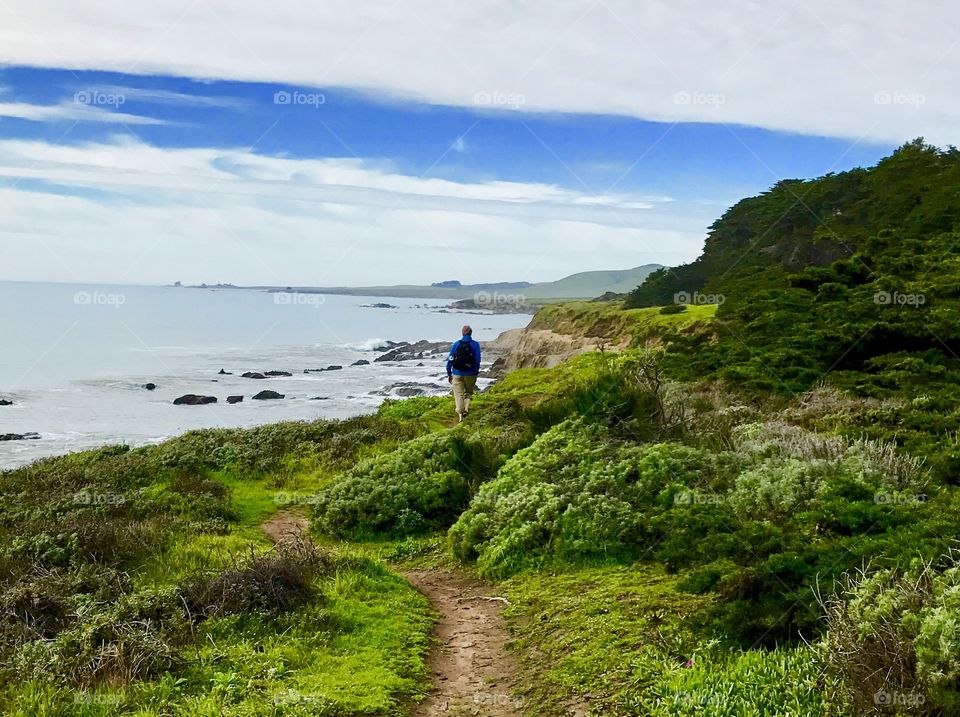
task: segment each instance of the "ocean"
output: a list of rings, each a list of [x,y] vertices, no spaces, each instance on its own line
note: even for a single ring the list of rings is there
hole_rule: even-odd
[[[14,467],[42,457],[110,444],[140,445],[159,441],[195,428],[252,426],[276,421],[346,417],[374,411],[385,398],[376,392],[397,382],[432,383],[440,390],[445,384],[443,360],[373,363],[385,341],[455,341],[463,323],[470,323],[481,344],[505,330],[526,325],[529,315],[466,314],[446,311],[438,299],[402,299],[302,294],[278,294],[252,290],[129,286],[104,286],[0,282],[0,398],[14,403],[0,408],[0,434],[39,433],[38,440],[0,441],[0,469]],[[174,406],[173,399],[188,393],[216,396],[218,403],[201,406]],[[241,378],[243,372],[288,371],[294,375],[263,380]],[[250,396],[266,388],[286,395],[284,400],[253,401]],[[304,370],[330,366],[343,365],[343,370],[304,374]],[[228,406],[227,395],[244,395],[244,402]],[[349,366],[360,358],[372,362],[365,366]],[[369,305],[384,302],[395,308],[376,308]],[[157,385],[152,392],[143,387],[149,382]]]

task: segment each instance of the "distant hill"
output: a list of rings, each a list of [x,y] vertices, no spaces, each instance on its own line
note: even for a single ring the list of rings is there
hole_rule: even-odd
[[[447,280],[427,286],[419,285],[401,285],[350,287],[265,286],[228,287],[250,289],[380,297],[409,298],[428,298],[451,300],[476,299],[478,294],[501,294],[539,301],[550,299],[595,298],[608,292],[625,293],[635,289],[653,272],[664,267],[658,264],[648,264],[630,269],[581,272],[553,282],[532,283],[528,282],[493,282],[473,284],[462,284],[456,280]],[[204,284],[199,288],[209,288]]]
[[[663,267],[658,264],[647,264],[632,269],[582,272],[551,282],[537,283],[523,289],[523,293],[530,299],[557,298],[593,298],[608,292],[619,293],[628,293],[644,282],[650,274]]]

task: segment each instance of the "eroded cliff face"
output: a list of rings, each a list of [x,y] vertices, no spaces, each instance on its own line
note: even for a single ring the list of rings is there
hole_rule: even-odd
[[[560,334],[553,331],[522,328],[504,332],[491,344],[489,350],[499,355],[490,372],[497,377],[520,368],[550,368],[575,355],[596,349],[598,344],[586,338]]]
[[[551,368],[574,356],[602,348],[606,350],[622,350],[630,344],[630,336],[610,338],[588,336],[560,333],[551,329],[533,328],[528,327],[504,332],[494,341],[486,345],[485,350],[498,357],[489,371],[492,376],[501,377],[511,371],[522,368]]]

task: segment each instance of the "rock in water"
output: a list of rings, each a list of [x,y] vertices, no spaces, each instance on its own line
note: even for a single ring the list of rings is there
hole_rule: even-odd
[[[369,360],[361,359],[351,364],[351,366],[361,366],[368,365],[370,364]]]
[[[304,374],[318,373],[328,371],[335,371],[344,369],[342,365],[331,365],[325,368],[313,369],[305,369]]]
[[[450,390],[444,385],[418,382],[398,382],[372,392],[371,395],[405,397],[409,397],[431,395],[441,395],[446,393]]]
[[[152,391],[156,389],[156,384],[151,382],[152,383],[147,383],[143,385],[144,390]]]
[[[375,362],[400,361],[428,358],[445,354],[449,348],[450,344],[446,342],[433,342],[425,340],[421,340],[413,344],[405,344],[399,345],[385,354],[374,359]]]
[[[244,378],[257,379],[264,379],[267,377],[263,374],[258,372],[246,372],[240,375]]]
[[[13,405],[13,402],[8,400],[2,399],[0,399],[0,406],[8,406]]]
[[[285,398],[285,394],[280,394],[274,391],[270,390],[265,390],[258,393],[251,398],[254,400],[264,400],[281,399]]]
[[[217,398],[210,396],[203,396],[192,394],[187,394],[178,398],[173,401],[174,405],[203,405],[217,402]]]
[[[228,396],[226,400],[228,404],[234,404],[242,402],[244,397],[241,395],[235,395],[231,396]]]
[[[268,377],[291,377],[292,373],[286,371],[276,370],[272,370],[270,371],[266,371],[264,375]]]
[[[40,434],[33,432],[29,432],[24,434],[15,434],[11,433],[7,434],[0,434],[0,441],[30,440],[35,440],[40,439]]]

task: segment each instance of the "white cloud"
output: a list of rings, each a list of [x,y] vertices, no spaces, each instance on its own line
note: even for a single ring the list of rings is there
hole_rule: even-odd
[[[128,140],[69,147],[26,141],[0,141],[0,175],[9,179],[0,193],[0,239],[5,253],[0,278],[134,282],[205,281],[318,285],[372,283],[428,282],[455,275],[465,281],[500,279],[552,279],[581,269],[637,265],[649,261],[676,263],[693,258],[702,246],[703,227],[683,216],[672,204],[624,195],[597,197],[586,205],[581,194],[551,185],[509,182],[463,183],[407,176],[356,159],[296,159],[265,157],[238,150],[160,148]]]
[[[113,123],[132,125],[152,125],[163,124],[163,120],[125,113],[96,106],[92,106],[79,102],[66,102],[55,105],[41,105],[18,102],[12,103],[0,103],[0,118],[5,117],[39,122],[58,121]]]
[[[947,2],[905,3],[895,0],[838,3],[833,0],[696,2],[615,0],[555,3],[503,3],[490,0],[462,3],[417,0],[359,5],[345,0],[276,0],[269,4],[182,0],[139,6],[120,0],[7,0],[0,9],[0,62],[52,67],[95,68],[138,74],[160,74],[350,87],[435,103],[468,106],[491,111],[560,111],[628,115],[657,120],[738,123],[783,130],[897,142],[921,134],[936,142],[960,142],[960,97],[955,90],[960,61],[956,37],[960,5]]]

